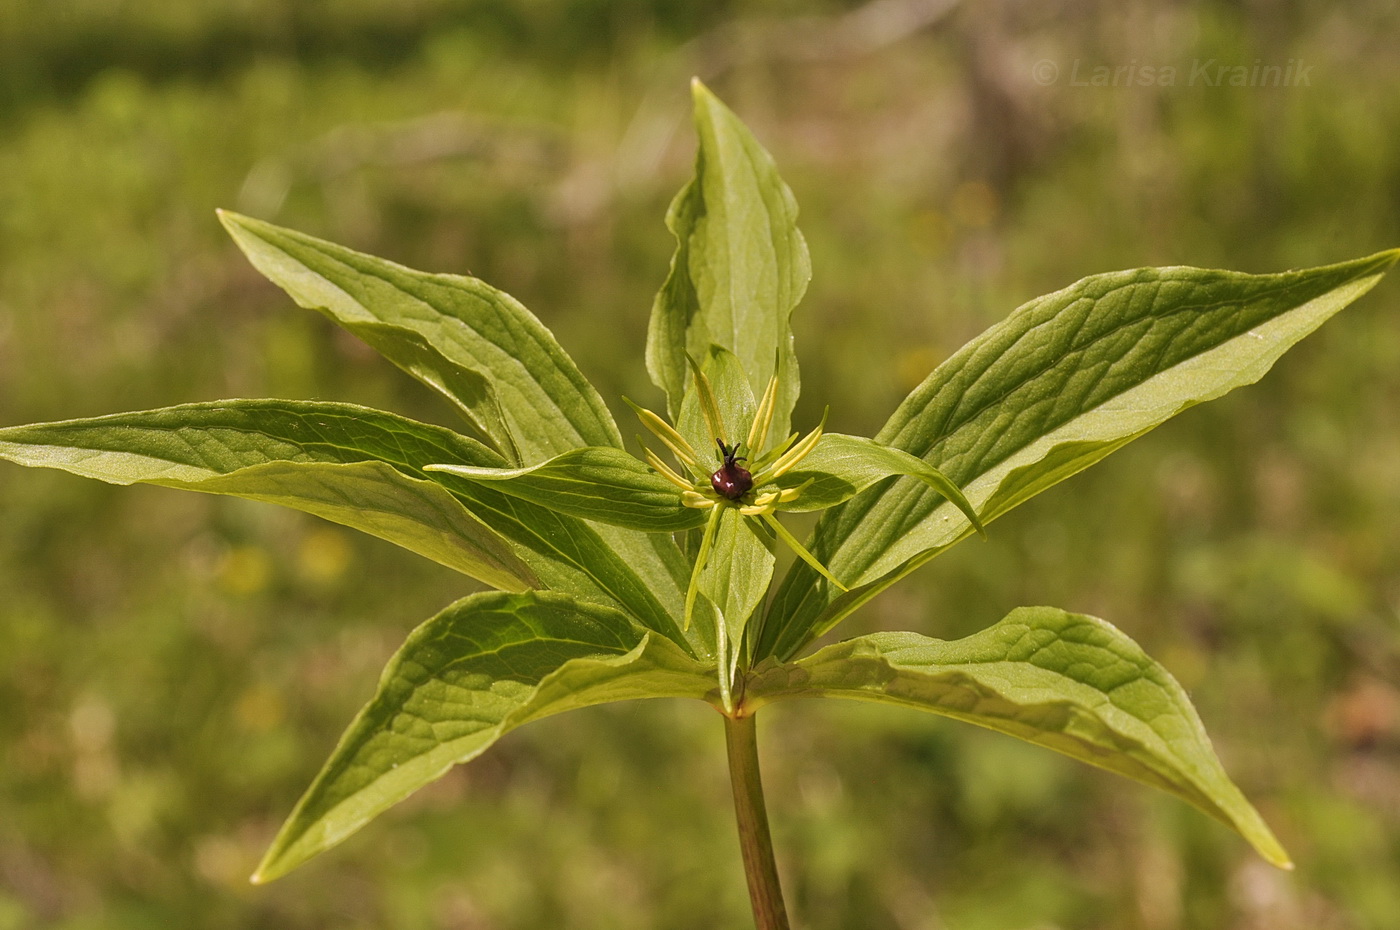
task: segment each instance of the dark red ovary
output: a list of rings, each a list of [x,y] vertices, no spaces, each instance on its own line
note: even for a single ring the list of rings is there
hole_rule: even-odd
[[[733,461],[728,461],[711,475],[711,485],[715,492],[729,500],[738,500],[752,488],[753,480],[749,471]]]
[[[745,458],[737,455],[739,442],[731,448],[726,446],[722,440],[716,439],[723,461],[721,467],[711,475],[711,485],[716,493],[732,501],[738,500],[752,488],[753,480],[750,472],[737,463]]]

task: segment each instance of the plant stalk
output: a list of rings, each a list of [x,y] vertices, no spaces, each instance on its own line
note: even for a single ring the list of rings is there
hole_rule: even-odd
[[[789,923],[781,891],[762,787],[757,750],[755,717],[750,714],[743,716],[725,716],[727,750],[741,851],[757,930],[789,930]]]

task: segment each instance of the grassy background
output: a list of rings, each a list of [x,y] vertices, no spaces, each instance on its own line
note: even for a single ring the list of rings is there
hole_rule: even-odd
[[[1342,260],[1400,244],[1400,61],[1392,52],[1400,14],[1387,2],[1116,3],[768,2],[246,0],[19,3],[0,6],[0,424],[240,396],[348,399],[450,424],[451,413],[419,386],[258,279],[218,228],[212,209],[227,206],[429,270],[468,271],[513,293],[551,325],[616,411],[618,394],[656,400],[641,363],[646,314],[673,247],[661,214],[691,166],[686,79],[702,75],[771,148],[800,202],[816,274],[796,323],[806,388],[797,423],[832,405],[832,428],[870,433],[935,363],[1022,301],[1094,271],[1180,263],[1268,271]],[[1262,384],[1190,413],[997,523],[990,542],[964,544],[852,619],[842,633],[891,627],[962,636],[1021,604],[1052,604],[1105,616],[1137,638],[1189,687],[1227,765],[1299,861],[1295,874],[1274,872],[1221,826],[1175,800],[1008,739],[904,711],[814,703],[773,708],[762,727],[770,806],[792,909],[802,927],[928,930],[1393,928],[1400,911],[1400,292],[1390,280],[1284,359]],[[245,876],[408,629],[471,586],[449,571],[302,515],[220,498],[101,484],[5,466],[0,480],[0,928],[711,928],[748,920],[716,721],[708,708],[666,701],[588,710],[528,727],[286,880],[255,890]],[[1212,65],[1307,68],[1295,86],[1213,86],[1192,69]],[[1147,68],[1176,67],[1172,86],[1139,86]],[[1086,86],[1101,66],[1112,86]]]

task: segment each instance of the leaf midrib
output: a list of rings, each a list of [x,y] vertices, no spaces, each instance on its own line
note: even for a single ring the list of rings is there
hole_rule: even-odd
[[[956,462],[959,457],[971,454],[971,449],[961,451],[945,460],[939,459],[933,454],[958,437],[958,433],[979,416],[1001,403],[1018,390],[1072,358],[1078,358],[1098,344],[1132,326],[1155,320],[1165,321],[1189,313],[1193,315],[1242,301],[1221,300],[1192,305],[1159,317],[1140,317],[1132,321],[1117,324],[1069,354],[1056,357],[1053,362],[1024,377],[1015,384],[981,405],[950,429],[940,428],[938,438],[932,441],[923,453],[913,452],[926,460],[934,459],[945,472],[961,472]],[[1187,355],[1183,355],[1166,368],[1153,367],[1151,375],[1103,398],[1091,407],[1084,408],[1069,416],[1050,422],[1046,428],[1038,430],[1030,440],[1011,447],[1002,455],[979,460],[975,464],[979,475],[992,471],[1027,448],[1084,416],[1141,387],[1153,378],[1216,350],[1253,331],[1253,326],[1242,330],[1234,330],[1228,338]],[[1054,323],[1059,314],[1067,311],[1072,304],[1063,308],[1055,315],[1039,323],[1002,351],[998,357],[1010,352],[1032,333]],[[1271,298],[1296,286],[1296,281],[1259,292],[1250,300],[1261,300]],[[1099,301],[1124,288],[1138,286],[1147,282],[1130,282],[1111,289],[1098,298],[1083,297],[1076,299]],[[1185,330],[1179,330],[1163,341],[1163,351],[1157,355],[1159,359],[1166,354],[1165,349]],[[938,492],[925,486],[911,486],[917,495],[922,496]],[[1321,297],[1361,276],[1355,275],[1316,296]],[[985,369],[972,381],[973,385],[987,374]],[[945,423],[954,418],[955,408],[945,418]],[[1099,375],[1100,380],[1108,373],[1111,363]],[[900,428],[906,428],[913,422],[912,418]],[[1305,304],[1285,312],[1290,313],[1302,308]],[[1153,281],[1154,290],[1163,282]],[[936,402],[936,394],[925,407]],[[1273,321],[1284,314],[1268,318]],[[965,388],[961,396],[967,396]]]
[[[439,335],[472,358],[475,354],[454,329],[470,332],[483,345],[488,345],[515,367],[522,367],[521,336],[527,337],[534,356],[552,360],[557,346],[550,343],[541,331],[545,328],[522,306],[516,305],[525,325],[513,327],[504,322],[489,329],[478,328],[459,315],[443,312],[424,295],[431,286],[456,287],[473,298],[485,302],[483,297],[473,291],[474,286],[491,287],[478,279],[459,275],[423,273],[387,260],[378,259],[403,274],[404,282],[385,277],[372,263],[361,267],[337,256],[317,239],[298,243],[333,266],[382,283],[409,298],[417,312],[411,317],[416,326],[405,325],[402,320],[388,319],[376,314],[355,295],[339,288],[371,321],[416,332],[433,344],[437,342],[421,330],[420,326]],[[579,445],[588,445],[587,438],[565,412],[545,384],[530,379],[548,403],[560,412],[560,424],[570,429]],[[621,446],[620,435],[610,417],[600,417],[593,404],[585,404],[589,420],[613,440],[612,445]],[[533,409],[538,401],[521,390],[515,379],[502,379],[495,388],[506,387]],[[565,369],[552,366],[562,379],[584,392],[580,374],[575,378]],[[491,288],[502,300],[515,303],[509,295]],[[315,269],[307,268],[330,283],[330,278]],[[502,413],[510,411],[510,405],[501,403]],[[485,321],[496,321],[493,315],[485,315]],[[597,402],[607,411],[600,398]]]
[[[601,591],[613,598],[624,612],[632,614],[631,599],[623,596],[617,590],[614,582],[595,573],[594,567],[584,565],[574,556],[562,550],[547,536],[510,510],[503,510],[502,506],[513,508],[523,504],[540,509],[556,520],[577,520],[562,514],[557,514],[530,501],[499,491],[492,492],[499,501],[499,505],[488,503],[480,498],[467,496],[439,484],[455,499],[462,501],[466,510],[475,515],[474,508],[478,506],[484,510],[509,520],[515,525],[523,529],[529,537],[539,542],[542,550],[554,554],[558,561],[579,571],[591,579]],[[639,578],[633,575],[637,582],[637,589],[650,597],[659,616],[671,617],[669,613],[654,591]],[[596,536],[596,531],[585,522],[578,519],[579,525]],[[599,537],[600,543],[608,549],[606,542]],[[619,555],[619,563],[627,567]]]
[[[324,424],[315,422],[319,418],[340,418],[359,425],[364,422],[337,412],[311,415],[296,414],[297,421],[304,424],[315,437],[310,443],[271,432],[264,428],[227,423],[207,424],[192,423],[176,424],[122,422],[130,414],[112,414],[110,428],[137,430],[163,434],[177,439],[192,454],[188,460],[119,448],[87,448],[93,453],[127,455],[189,467],[201,468],[217,476],[226,476],[239,469],[278,462],[340,464],[355,464],[371,461],[381,461],[401,472],[413,472],[409,476],[428,480],[420,468],[407,461],[411,457],[404,443],[404,437],[422,440],[422,436],[396,422],[376,423],[382,433],[393,440],[384,446],[397,449],[399,460],[334,441],[324,432]],[[233,457],[259,449],[237,449],[218,434],[224,433],[263,438],[276,445],[335,450],[349,454],[343,458],[330,459],[308,456],[303,458],[265,457],[262,461],[241,464],[230,470],[210,464],[208,455],[186,436],[191,433],[200,433],[208,444],[215,445]],[[244,417],[261,409],[222,404],[199,407],[200,412],[223,413]],[[103,416],[90,421],[64,421],[46,425],[60,426],[80,422],[89,430],[103,429]],[[19,444],[65,448],[78,448],[62,442],[39,442],[27,441]],[[437,443],[422,442],[423,447],[439,450],[457,459],[456,451]],[[366,409],[377,418],[394,416]],[[272,409],[280,412],[293,413],[273,404]],[[163,408],[161,412],[179,408]]]
[[[933,440],[922,453],[908,450],[926,459],[942,446],[956,437],[957,433],[969,423],[1035,380],[1064,365],[1075,371],[1080,370],[1079,366],[1067,364],[1074,359],[1081,358],[1096,345],[1133,326],[1163,322],[1188,314],[1194,315],[1236,303],[1243,305],[1244,301],[1221,300],[1184,307],[1160,316],[1140,317],[1114,324],[1107,330],[1067,353],[1056,357],[1049,363],[1024,376],[961,418],[957,417],[958,407],[952,407],[944,420],[945,424],[956,419],[957,423],[951,429],[940,425],[938,438]],[[1104,398],[1094,405],[1052,423],[1049,427],[1040,431],[1032,440],[1014,447],[1000,457],[982,460],[977,463],[984,473],[993,469],[1034,442],[1073,421],[1144,384],[1144,379]],[[1119,285],[1096,297],[1081,296],[1060,309],[1056,314],[1037,324],[1004,349],[997,357],[1002,357],[1011,352],[1034,334],[1055,323],[1061,314],[1067,312],[1082,301],[1098,302],[1107,299],[1113,294],[1126,288],[1139,287],[1150,282],[1134,281]],[[1242,331],[1236,331],[1227,339],[1181,357],[1166,369],[1154,367],[1151,378],[1190,361],[1250,332],[1251,327]],[[1261,292],[1250,300],[1263,300],[1294,287],[1295,282]],[[1184,327],[1163,340],[1163,351],[1159,353],[1158,358],[1165,356],[1172,341],[1182,334]],[[957,471],[956,456],[945,463],[945,471]],[[1159,290],[1162,283],[1159,279],[1150,283],[1154,291]],[[1100,381],[1113,366],[1110,362],[1099,375]],[[973,379],[972,385],[986,375],[987,368]],[[1009,325],[1015,316],[1007,318],[1002,325]],[[929,406],[937,401],[936,395],[929,400]],[[1084,321],[1081,319],[1078,329],[1082,331]],[[965,397],[969,391],[965,389],[960,396]]]
[[[934,463],[956,481],[965,478],[957,464],[957,458],[971,454],[972,449],[965,450],[943,461],[934,454],[955,439],[967,425],[1015,392],[1059,365],[1068,356],[1054,356],[1050,362],[1018,380],[1015,386],[996,394],[950,428],[946,424],[953,420],[956,408],[950,409],[936,431],[940,435],[929,443],[922,453],[915,448],[908,451]],[[1242,330],[1234,326],[1229,337],[1178,359],[1167,369],[1154,368],[1151,375],[1103,398],[1097,403],[1057,422],[1028,441],[1015,445],[998,457],[979,460],[974,466],[977,470],[977,476],[987,474],[1025,449],[1085,415],[1140,387],[1159,375],[1219,349],[1256,328],[1251,326]],[[1079,357],[1103,339],[1109,338],[1131,325],[1141,325],[1144,321],[1167,320],[1188,313],[1194,315],[1234,303],[1242,305],[1247,301],[1223,299],[1216,301],[1206,301],[1173,311],[1160,317],[1140,317],[1111,326],[1108,330],[1076,350],[1075,357]],[[1311,303],[1376,272],[1375,264],[1362,264],[1347,277],[1334,283],[1304,303],[1262,321],[1267,323],[1299,310]],[[851,553],[861,567],[862,576],[889,546],[886,542],[873,537],[861,541],[860,550]],[[937,494],[936,490],[911,481],[908,492],[889,491],[878,498],[859,504],[855,501],[849,502],[842,507],[862,506],[862,513],[868,513],[877,502],[888,499],[887,495],[901,493],[918,499]],[[812,599],[821,597],[820,585],[809,584],[798,599],[784,610],[784,618],[801,616]],[[1033,333],[1053,324],[1060,314],[1074,304],[1069,304],[1025,332],[1016,340],[1000,350],[996,358],[1002,358]],[[1267,287],[1250,296],[1249,302],[1273,299],[1299,285],[1300,281],[1290,281]],[[906,501],[907,506],[896,508],[905,515],[904,525],[906,529],[927,519],[939,507],[931,508],[926,512]],[[886,437],[887,425],[875,438],[900,448],[900,433],[914,425],[918,415],[916,411],[910,414],[892,436]],[[1150,283],[1158,290],[1163,284],[1159,279],[1151,282],[1128,281],[1111,288],[1098,297],[1081,296],[1075,299],[1074,303],[1084,300],[1101,301],[1123,288],[1139,286]],[[969,388],[985,376],[992,363],[988,363],[962,390],[961,396],[965,396]],[[1187,266],[1170,266],[1162,269],[1139,269],[1158,271],[1162,274],[1176,270],[1211,271]],[[1057,294],[1049,294],[1024,307],[1024,312],[1031,312],[1038,306],[1054,298]],[[970,350],[954,375],[964,370],[976,353]],[[937,403],[939,394],[935,393],[917,410],[922,411]],[[836,544],[836,551],[845,550],[850,542],[849,536]],[[1005,318],[999,326],[1011,325],[1017,314]],[[1164,347],[1181,334],[1179,330],[1164,342]],[[943,382],[945,387],[956,379],[951,376]],[[798,565],[795,570],[806,571],[805,566]],[[923,515],[917,518],[912,515],[916,510]],[[949,359],[949,365],[957,359],[956,355]]]

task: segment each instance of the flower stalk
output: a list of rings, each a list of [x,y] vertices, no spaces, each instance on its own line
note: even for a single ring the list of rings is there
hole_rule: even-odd
[[[779,880],[761,780],[757,750],[755,715],[743,714],[738,716],[725,716],[726,742],[740,845],[755,922],[757,930],[790,930]]]

